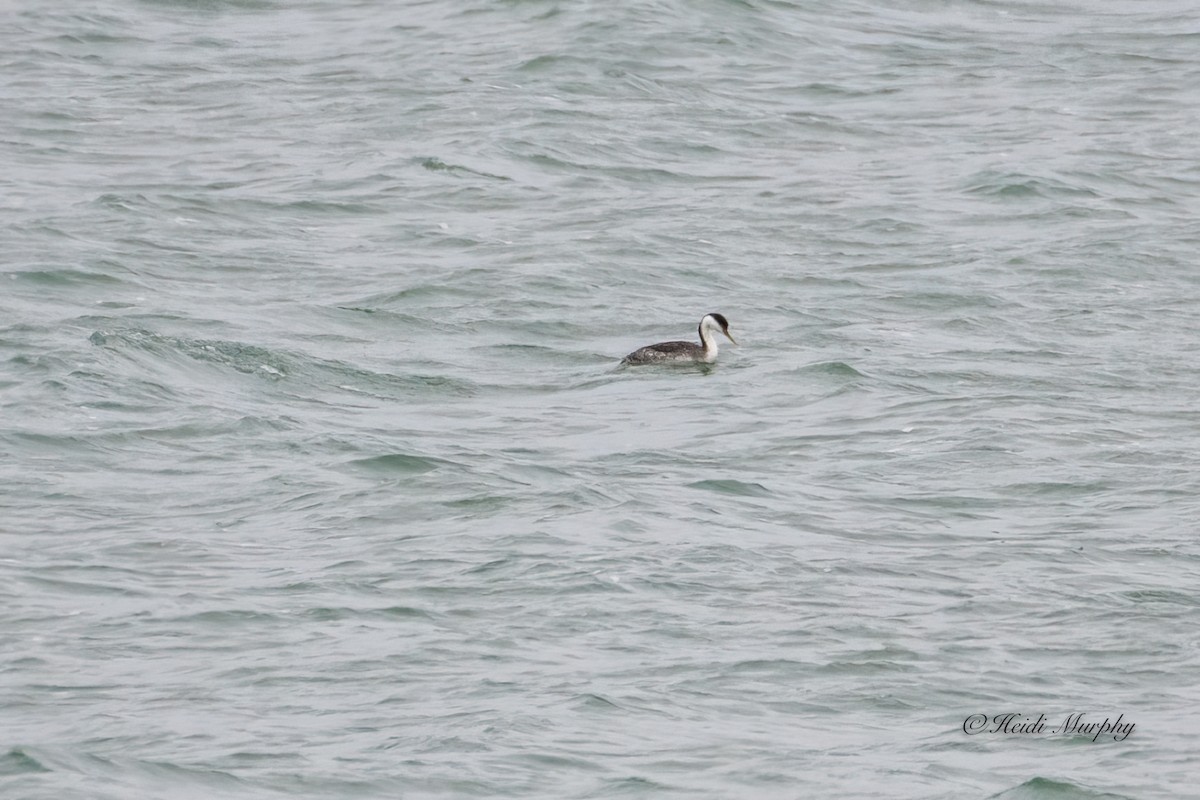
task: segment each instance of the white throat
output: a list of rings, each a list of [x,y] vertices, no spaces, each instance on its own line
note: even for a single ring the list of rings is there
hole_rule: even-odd
[[[704,361],[710,363],[716,360],[719,350],[717,339],[715,333],[719,331],[717,323],[710,317],[706,316],[700,326],[699,334],[704,353]]]

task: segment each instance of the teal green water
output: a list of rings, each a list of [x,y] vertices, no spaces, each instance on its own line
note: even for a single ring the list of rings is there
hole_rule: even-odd
[[[1198,323],[1200,12],[1185,2],[681,2],[615,3],[102,2],[7,5],[0,17],[0,795],[21,800],[168,798],[1083,798],[1178,798],[1194,791],[1200,694],[1200,379]],[[737,340],[711,368],[621,369],[619,358],[644,343],[689,337],[708,311],[724,313]],[[1095,737],[1066,721],[1079,713],[1136,727]],[[1041,732],[991,730],[1003,713],[1049,720]]]

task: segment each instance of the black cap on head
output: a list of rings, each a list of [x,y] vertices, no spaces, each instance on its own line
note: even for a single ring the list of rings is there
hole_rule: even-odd
[[[723,330],[727,331],[728,327],[728,323],[726,319],[722,314],[713,312],[708,315],[711,316],[717,321]]]

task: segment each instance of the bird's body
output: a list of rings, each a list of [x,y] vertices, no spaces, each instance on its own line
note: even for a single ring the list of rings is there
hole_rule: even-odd
[[[700,344],[686,341],[672,341],[649,345],[641,348],[626,356],[621,363],[628,365],[641,365],[667,363],[711,363],[717,359],[718,348],[714,333],[721,333],[736,344],[728,329],[728,323],[724,316],[718,313],[711,313],[704,316],[700,322],[698,329]]]

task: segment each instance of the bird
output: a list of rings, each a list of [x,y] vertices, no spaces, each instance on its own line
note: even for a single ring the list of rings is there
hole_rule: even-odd
[[[736,340],[730,335],[728,321],[721,313],[710,313],[703,316],[698,327],[698,331],[701,344],[685,341],[670,341],[645,346],[625,356],[621,363],[625,365],[642,365],[664,363],[712,363],[717,359],[718,349],[715,334],[719,332],[736,345]]]

